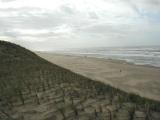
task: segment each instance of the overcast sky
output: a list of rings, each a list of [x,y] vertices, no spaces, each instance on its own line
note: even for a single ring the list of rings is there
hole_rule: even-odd
[[[97,47],[103,46],[117,46],[152,45],[160,45],[160,0],[0,0],[0,39],[9,41],[20,44],[30,49],[37,50],[52,50],[70,48]]]

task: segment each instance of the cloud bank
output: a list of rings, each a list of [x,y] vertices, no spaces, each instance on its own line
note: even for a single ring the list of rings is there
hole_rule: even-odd
[[[0,39],[18,43],[27,47],[34,50],[50,50],[70,48],[92,47],[109,46],[116,46],[139,45],[160,45],[160,0],[75,0],[22,0],[0,0]]]

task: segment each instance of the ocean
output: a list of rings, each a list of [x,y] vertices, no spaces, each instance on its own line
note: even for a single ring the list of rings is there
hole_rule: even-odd
[[[94,48],[78,49],[74,49],[65,51],[65,53],[72,54],[80,56],[84,56],[93,57],[109,59],[124,60],[127,62],[132,63],[139,65],[147,65],[151,66],[160,67],[160,46],[152,46],[148,47],[102,47]]]

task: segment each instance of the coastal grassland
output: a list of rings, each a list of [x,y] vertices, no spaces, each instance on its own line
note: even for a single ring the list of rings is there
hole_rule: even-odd
[[[0,41],[0,120],[160,120],[160,102],[142,97],[131,93],[130,94],[118,89],[105,84],[98,81],[94,81],[88,78],[61,67],[60,67],[45,60],[28,50],[24,48],[8,42]]]

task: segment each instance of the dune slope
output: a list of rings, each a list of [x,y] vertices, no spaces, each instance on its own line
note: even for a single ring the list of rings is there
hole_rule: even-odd
[[[0,41],[0,107],[0,120],[105,120],[132,120],[147,119],[160,120],[160,103],[156,101],[150,100],[133,94],[129,94],[120,90],[104,84],[100,82],[91,80],[85,77],[72,72],[68,70],[51,63],[39,57],[32,52],[24,48],[14,44],[2,41]]]

